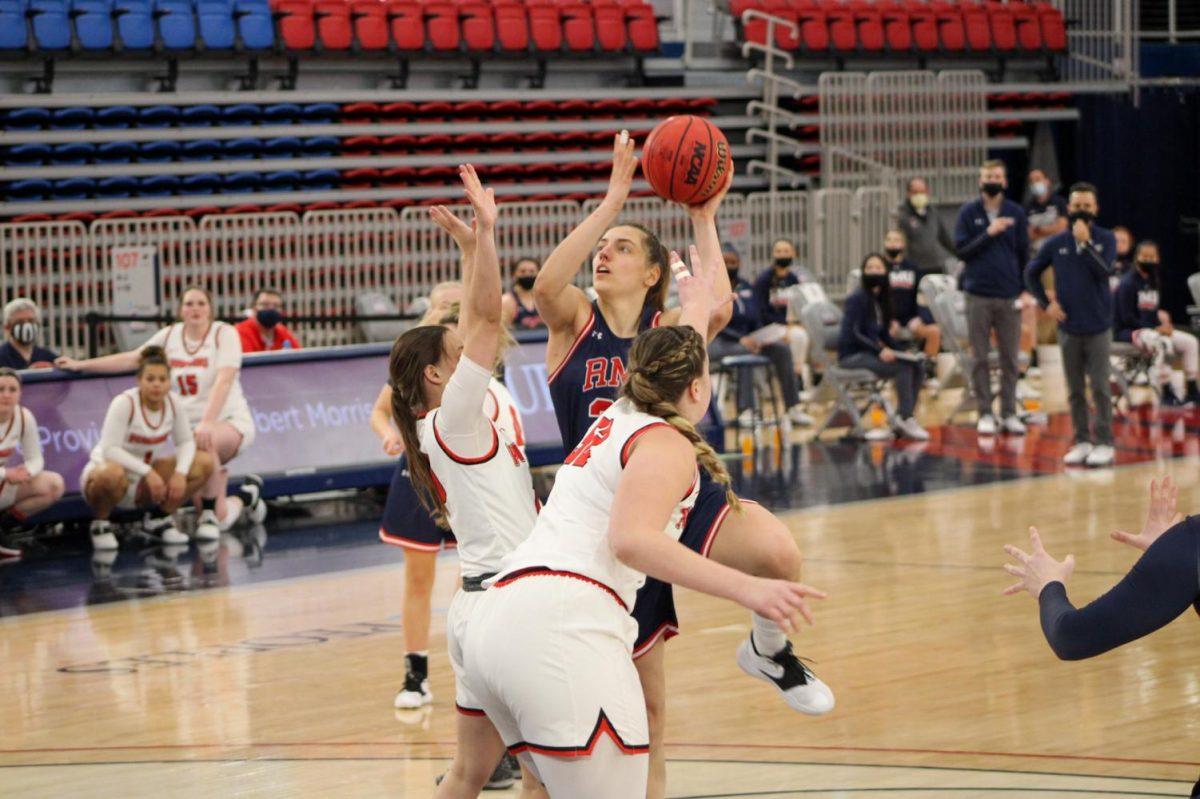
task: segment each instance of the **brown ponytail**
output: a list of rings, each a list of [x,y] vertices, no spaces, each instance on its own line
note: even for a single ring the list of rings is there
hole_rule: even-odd
[[[687,326],[666,326],[652,329],[639,334],[631,347],[626,381],[621,390],[621,395],[629,399],[638,410],[663,419],[692,443],[698,462],[714,481],[725,487],[728,504],[735,509],[740,509],[740,501],[730,488],[730,476],[714,450],[700,435],[693,424],[679,413],[676,402],[692,382],[703,375],[707,355],[705,343],[698,332]]]
[[[448,523],[446,506],[435,485],[428,458],[421,450],[416,427],[417,418],[425,412],[424,379],[424,367],[437,363],[442,358],[446,328],[439,325],[427,325],[414,328],[404,333],[394,343],[389,359],[389,383],[391,387],[391,409],[393,418],[404,442],[412,484],[421,503],[441,525]]]

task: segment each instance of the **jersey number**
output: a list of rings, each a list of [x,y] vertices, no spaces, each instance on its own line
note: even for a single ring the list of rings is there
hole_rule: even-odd
[[[526,461],[526,458],[524,454],[517,444],[509,442],[507,444],[507,449],[513,461],[515,466],[518,466]]]
[[[614,401],[610,399],[599,398],[592,401],[588,407],[588,413],[591,418],[597,418],[603,414],[607,409],[613,405]]]
[[[515,406],[509,407],[513,425],[513,432],[518,446],[525,446],[525,441],[521,421]]]
[[[607,440],[611,434],[611,430],[613,422],[612,418],[602,418],[588,433],[583,440],[570,454],[564,461],[564,465],[581,467],[585,466],[590,458],[591,449]]]
[[[179,375],[177,378],[177,384],[179,388],[179,392],[181,396],[195,396],[198,392],[198,381],[196,375],[189,374],[187,375]]]

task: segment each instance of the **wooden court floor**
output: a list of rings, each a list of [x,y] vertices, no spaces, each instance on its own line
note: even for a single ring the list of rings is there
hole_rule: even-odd
[[[807,557],[806,579],[832,593],[796,646],[838,694],[834,713],[816,720],[788,711],[767,685],[744,677],[734,663],[735,648],[748,629],[747,613],[724,603],[681,590],[679,600],[684,633],[668,645],[670,797],[804,797],[1185,796],[1200,770],[1200,669],[1195,665],[1200,619],[1189,614],[1148,639],[1086,663],[1058,663],[1041,637],[1033,599],[1002,597],[1001,544],[1023,540],[1029,523],[1038,524],[1053,554],[1076,553],[1079,569],[1069,591],[1077,602],[1095,597],[1126,571],[1136,554],[1106,538],[1112,528],[1139,526],[1149,477],[1165,469],[1184,486],[1180,501],[1185,512],[1200,505],[1198,460],[1186,459],[1073,476],[1057,475],[792,513],[786,517]],[[400,717],[390,707],[402,664],[398,621],[403,570],[395,565],[201,593],[0,619],[0,797],[425,797],[452,750],[454,715],[441,618],[452,594],[456,565],[449,555],[441,563],[435,601],[432,710]]]

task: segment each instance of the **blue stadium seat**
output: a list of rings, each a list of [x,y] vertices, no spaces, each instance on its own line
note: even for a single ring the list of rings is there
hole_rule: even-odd
[[[204,195],[213,194],[221,185],[221,176],[213,173],[203,173],[184,176],[181,181],[180,194],[200,194]]]
[[[133,178],[125,176],[116,176],[101,179],[97,182],[96,197],[106,199],[121,199],[130,197],[134,193],[137,184]]]
[[[28,28],[26,16],[26,8],[24,0],[0,0],[0,51],[22,50],[26,49],[28,42]]]
[[[77,177],[54,181],[52,185],[52,195],[55,200],[80,200],[89,199],[96,189],[96,184],[94,179]]]
[[[120,49],[128,51],[139,51],[153,49],[155,42],[155,30],[152,5],[151,0],[114,0],[114,15],[116,19]]]
[[[323,124],[332,123],[336,120],[340,113],[340,106],[333,103],[314,103],[303,106],[301,110],[301,119],[306,124]]]
[[[7,189],[8,199],[14,201],[38,201],[47,199],[51,191],[51,185],[49,181],[40,179],[29,179],[16,181],[9,183]]]
[[[85,51],[107,51],[113,48],[114,42],[111,0],[70,0],[70,15],[74,22],[75,35],[81,49]]]
[[[180,157],[182,161],[212,161],[221,151],[221,143],[216,140],[194,140],[182,142]]]
[[[123,141],[101,143],[97,146],[95,159],[97,163],[116,164],[129,163],[137,152],[137,145],[133,142]]]
[[[137,113],[133,106],[110,106],[96,109],[94,116],[94,126],[98,129],[123,129],[131,126],[136,118]]]
[[[190,0],[154,0],[154,15],[160,40],[163,48],[171,51],[190,50],[196,47],[196,24]]]
[[[8,111],[4,118],[4,127],[8,130],[20,130],[24,131],[39,130],[49,126],[51,118],[49,109],[39,107],[14,108]]]
[[[262,111],[261,107],[256,104],[246,103],[233,104],[235,105],[226,106],[221,109],[221,123],[226,126],[239,126],[255,124],[259,122]]]
[[[5,154],[5,164],[9,166],[40,166],[50,158],[51,151],[49,146],[41,143],[32,143],[12,146],[8,148]]]
[[[66,166],[87,164],[94,158],[96,149],[94,144],[83,142],[73,142],[54,145],[51,150],[50,161],[52,165]]]
[[[169,105],[155,105],[138,108],[137,128],[164,128],[176,125],[180,119],[180,111],[177,106]]]
[[[279,103],[266,106],[262,109],[262,123],[266,125],[286,125],[300,122],[301,110],[299,105],[291,103]]]
[[[262,141],[255,138],[238,138],[222,141],[222,154],[225,159],[232,160],[246,160],[260,157],[262,150]]]
[[[268,50],[274,48],[274,20],[267,0],[234,0],[234,16],[242,46],[248,50]]]
[[[310,158],[335,157],[340,149],[340,142],[338,138],[331,136],[320,136],[304,139],[301,144],[302,156]]]
[[[71,31],[66,0],[30,0],[28,14],[32,24],[32,30],[35,47],[45,51],[67,50],[71,44]]]
[[[196,9],[200,40],[206,50],[232,50],[235,43],[235,27],[231,0],[197,0]]]
[[[301,181],[301,176],[299,172],[287,170],[289,171],[269,172],[264,175],[262,183],[262,187],[264,191],[292,191],[296,189]]]
[[[222,185],[223,191],[230,193],[245,193],[258,191],[262,182],[259,173],[247,172],[240,172],[222,175]]]
[[[92,108],[86,107],[66,107],[53,110],[51,114],[50,129],[55,130],[81,130],[90,126],[94,118],[94,112]]]
[[[180,124],[184,127],[209,127],[216,123],[220,117],[220,109],[214,105],[203,104],[184,107],[180,110]]]
[[[301,176],[301,184],[303,189],[309,191],[318,191],[331,190],[337,188],[340,180],[340,175],[338,171],[333,169],[319,169],[306,172]]]
[[[135,160],[141,163],[167,163],[176,159],[180,152],[180,143],[175,141],[151,141],[139,143]]]
[[[145,197],[154,197],[171,196],[179,189],[179,177],[172,175],[157,175],[140,178],[137,183],[137,195]]]
[[[262,147],[262,157],[271,159],[288,158],[295,158],[301,155],[301,140],[294,137],[281,137],[265,140]]]

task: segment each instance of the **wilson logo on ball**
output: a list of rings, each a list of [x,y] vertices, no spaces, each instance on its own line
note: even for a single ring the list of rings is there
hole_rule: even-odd
[[[688,204],[702,203],[718,192],[733,168],[729,144],[724,134],[714,125],[704,118],[688,115],[670,117],[655,127],[646,139],[641,160],[643,172],[653,191],[666,200]]]

